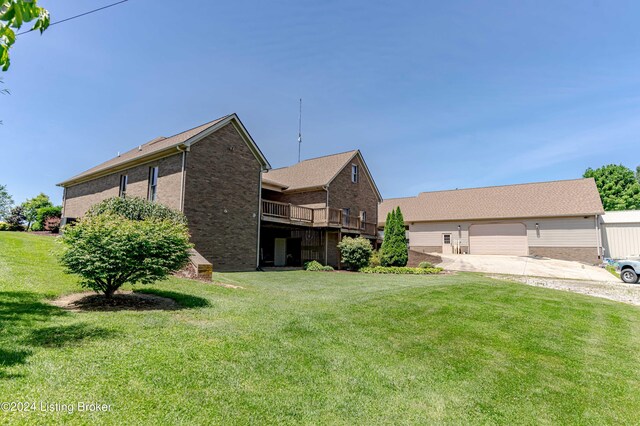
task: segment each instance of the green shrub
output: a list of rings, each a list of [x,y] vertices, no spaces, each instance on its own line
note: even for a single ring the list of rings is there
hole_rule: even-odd
[[[304,265],[304,269],[307,271],[322,271],[323,269],[323,265],[320,263],[314,260],[309,262],[308,262]]]
[[[349,237],[345,237],[338,245],[341,255],[342,260],[349,269],[354,270],[358,270],[368,265],[372,254],[372,247],[370,241],[362,237],[353,238]]]
[[[5,231],[9,231],[10,229],[10,225],[4,222],[0,222],[0,232]]]
[[[362,268],[360,272],[371,274],[405,274],[422,275],[437,274],[442,272],[443,268],[423,268],[401,267],[386,267],[380,266],[378,267],[372,267]]]
[[[40,223],[36,221],[31,226],[30,231],[38,232],[39,231],[43,231],[44,229],[44,228]]]
[[[374,267],[381,266],[381,252],[378,250],[374,250],[371,255],[369,263],[369,267]]]
[[[46,207],[40,207],[37,211],[36,219],[32,227],[32,230],[47,230],[46,227],[47,220],[51,218],[55,218],[60,219],[62,215],[62,206],[48,206]],[[35,229],[37,224],[39,225],[39,229]]]
[[[191,245],[189,241],[189,233],[185,223],[166,218],[160,219],[149,217],[142,220],[133,220],[113,212],[98,214],[94,213],[65,228],[65,232],[61,239],[64,246],[60,260],[67,272],[79,275],[82,279],[80,284],[111,297],[116,290],[126,283],[135,284],[148,284],[164,279],[170,274],[185,267],[189,260]],[[171,217],[180,217],[179,212],[175,212]],[[153,211],[151,208],[143,211]]]
[[[113,197],[105,200],[91,207],[87,213],[87,216],[94,216],[109,213],[117,214],[131,220],[136,220],[155,219],[162,220],[167,219],[171,221],[186,224],[187,220],[183,213],[160,204],[143,199],[134,197],[130,198]]]
[[[408,249],[405,226],[403,216],[399,206],[398,208],[387,215],[384,232],[384,239],[381,248],[381,266],[405,266],[408,261]]]
[[[419,263],[419,268],[434,268],[434,266],[433,264],[429,262],[424,261]]]
[[[334,271],[334,268],[332,266],[328,265],[327,265],[322,268],[323,271]]]

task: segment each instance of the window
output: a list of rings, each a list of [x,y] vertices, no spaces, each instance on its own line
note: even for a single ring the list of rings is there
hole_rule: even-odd
[[[361,220],[363,223],[366,222],[366,211],[362,211],[361,210],[360,215]]]
[[[358,165],[354,164],[352,164],[352,177],[351,175],[352,181],[353,183],[357,183],[359,180],[359,169]]]
[[[120,178],[120,182],[119,195],[121,198],[125,198],[126,196],[128,180],[128,175],[121,175]]]
[[[148,199],[151,201],[156,201],[157,195],[158,172],[158,167],[152,167],[149,171],[149,180]]]
[[[447,245],[450,244],[451,244],[451,234],[443,234],[443,244]]]

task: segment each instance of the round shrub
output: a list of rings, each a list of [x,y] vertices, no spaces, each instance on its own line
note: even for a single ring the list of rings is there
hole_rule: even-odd
[[[325,266],[321,269],[324,271],[330,272],[328,271],[334,271],[334,268],[332,266],[328,265]]]
[[[3,231],[9,231],[10,229],[10,225],[4,222],[0,222],[0,232]]]
[[[165,213],[163,209],[141,206],[140,201],[132,201],[133,207],[128,209],[127,200],[122,203],[115,203],[118,207],[112,210],[106,208],[99,214],[95,210],[74,224],[66,227],[61,240],[64,246],[60,261],[69,273],[81,276],[81,285],[111,297],[116,290],[126,283],[135,284],[148,284],[164,279],[170,274],[185,267],[189,260],[191,246],[187,227],[180,212]],[[154,217],[154,213],[159,211],[163,217]],[[124,214],[115,213],[116,209],[122,209]]]
[[[349,237],[345,237],[338,245],[341,254],[342,262],[346,264],[349,269],[354,270],[358,270],[369,265],[370,260],[373,250],[370,241],[362,237],[353,238]]]
[[[428,268],[434,268],[434,265],[428,262],[424,261],[419,263],[419,268],[425,269]]]
[[[305,265],[305,270],[308,271],[322,271],[323,269],[323,265],[320,263],[314,260],[314,261],[307,262]]]

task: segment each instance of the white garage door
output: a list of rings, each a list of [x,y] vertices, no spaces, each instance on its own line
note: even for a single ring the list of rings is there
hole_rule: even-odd
[[[514,255],[519,256],[528,255],[528,248],[526,228],[524,224],[518,223],[506,223],[501,224],[475,224],[470,226],[469,231],[470,246],[469,248],[470,254],[485,254],[508,255]]]

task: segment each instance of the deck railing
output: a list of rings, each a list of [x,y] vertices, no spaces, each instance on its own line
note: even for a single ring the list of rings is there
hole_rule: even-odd
[[[377,225],[374,223],[364,222],[357,216],[345,215],[341,209],[331,208],[311,208],[292,204],[266,200],[262,200],[262,218],[291,223],[302,224],[310,226],[319,226],[336,227],[349,230],[356,230],[366,235],[376,235],[376,231]]]
[[[314,223],[314,209],[287,203],[276,202],[263,200],[262,205],[262,214],[265,216],[289,220],[290,221]]]

